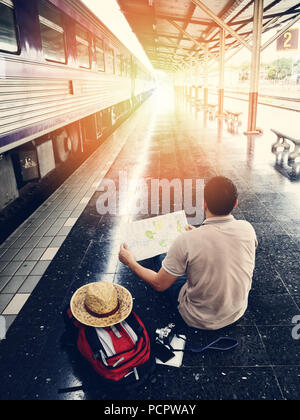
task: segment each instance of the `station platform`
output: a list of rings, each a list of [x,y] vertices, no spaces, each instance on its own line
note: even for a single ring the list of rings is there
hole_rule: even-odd
[[[0,399],[21,400],[72,400],[198,400],[243,399],[276,400],[300,398],[300,343],[292,337],[293,318],[300,314],[300,281],[299,270],[300,248],[300,210],[299,180],[291,179],[274,165],[275,158],[271,151],[271,145],[276,139],[270,131],[276,121],[275,112],[283,118],[283,111],[265,107],[259,107],[259,119],[265,134],[258,136],[244,136],[242,126],[238,134],[229,133],[222,119],[211,121],[203,111],[198,112],[187,103],[177,103],[168,96],[163,97],[155,95],[142,105],[32,216],[0,247],[0,312],[6,319],[10,327],[5,340],[0,342]],[[120,235],[120,227],[131,218],[127,215],[100,215],[97,210],[97,201],[102,194],[101,183],[104,178],[114,180],[117,186],[120,171],[126,171],[129,181],[139,179],[208,179],[216,175],[225,175],[235,183],[239,191],[239,206],[234,212],[235,218],[248,220],[255,228],[259,243],[249,307],[244,317],[234,325],[218,331],[203,331],[186,328],[187,337],[196,347],[203,346],[221,336],[235,337],[239,342],[238,347],[228,352],[208,351],[200,355],[185,354],[181,368],[159,366],[149,382],[131,393],[114,392],[99,385],[98,379],[82,360],[75,350],[64,345],[65,326],[63,315],[74,292],[83,285],[95,281],[110,281],[128,288],[134,297],[134,307],[151,333],[175,320],[164,297],[146,285],[118,261],[119,244],[127,240]],[[83,390],[60,393],[61,389],[82,386]],[[234,101],[227,106],[246,106]],[[289,113],[290,121],[300,116]]]

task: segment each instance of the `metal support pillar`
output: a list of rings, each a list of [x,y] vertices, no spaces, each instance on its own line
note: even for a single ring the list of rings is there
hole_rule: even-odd
[[[196,63],[196,81],[195,79],[196,87],[196,102],[197,108],[199,111],[200,107],[200,103],[202,102],[200,99],[201,86],[200,83],[201,67],[202,67],[199,61],[199,57]]]
[[[199,98],[199,87],[197,84],[195,87],[195,100],[196,104]]]
[[[208,105],[208,47],[206,46],[204,57],[204,78],[203,97],[203,104],[205,109],[207,109]]]
[[[181,89],[181,97],[184,101],[185,97],[185,86],[182,86]]]
[[[199,0],[190,0],[201,9],[208,15],[217,23],[219,27],[225,29],[233,38],[237,39],[240,43],[246,47],[246,48],[251,49],[250,45],[249,45],[246,40],[235,31],[234,31],[230,25],[228,25],[218,16],[202,2]]]
[[[218,101],[218,116],[220,117],[224,115],[224,84],[225,62],[225,30],[222,28],[220,28],[220,47],[219,68],[219,80]]]
[[[259,84],[260,66],[261,44],[262,35],[263,17],[263,0],[254,0],[253,33],[253,46],[252,50],[251,71],[249,101],[248,125],[248,129],[245,134],[259,134],[262,132],[257,129],[256,125],[257,117],[258,95]]]

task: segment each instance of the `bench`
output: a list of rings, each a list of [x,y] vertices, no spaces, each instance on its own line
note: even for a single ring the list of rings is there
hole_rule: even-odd
[[[203,101],[202,99],[198,99],[198,98],[194,100],[194,104],[197,110],[198,111],[202,110],[204,105],[203,106]]]
[[[272,153],[276,155],[276,163],[280,163],[283,164],[286,156],[288,156],[287,161],[288,166],[289,166],[295,170],[300,166],[300,139],[297,139],[284,134],[274,129],[270,129],[277,137],[277,141],[273,144],[271,149]]]
[[[228,130],[229,132],[234,133],[238,131],[239,126],[243,125],[242,124],[242,122],[240,119],[241,114],[242,116],[242,112],[235,112],[226,110],[225,113],[225,121],[227,122]]]

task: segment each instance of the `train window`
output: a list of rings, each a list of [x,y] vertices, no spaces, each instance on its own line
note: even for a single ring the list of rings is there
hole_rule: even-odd
[[[15,22],[14,15],[14,6],[12,0],[0,0],[0,49],[7,52],[14,53],[18,52],[18,44],[17,39]]]
[[[103,116],[102,112],[98,112],[95,114],[96,118],[96,127],[97,137],[98,139],[102,136],[103,132]]]
[[[127,61],[127,57],[123,57],[123,73],[126,78],[128,75]]]
[[[99,39],[96,39],[95,42],[96,60],[97,70],[100,71],[105,71],[105,65],[104,48],[103,41]]]
[[[131,77],[131,61],[130,57],[128,57],[125,62],[126,69],[126,73],[127,77]]]
[[[123,68],[122,70],[123,62],[123,57],[121,55],[117,55],[116,58],[116,71],[117,75],[122,76]]]
[[[115,72],[115,65],[114,50],[112,49],[108,49],[107,52],[106,56],[107,58],[107,72],[110,73],[114,74]]]
[[[39,18],[41,31],[41,35],[43,51],[46,60],[63,63],[66,63],[66,59],[65,42],[63,25],[61,13],[43,0],[39,1]]]
[[[89,33],[79,25],[77,23],[76,26],[76,34],[77,56],[77,64],[81,67],[86,68],[90,68],[90,50]]]
[[[128,60],[128,76],[131,77],[132,73],[132,61],[130,57]]]

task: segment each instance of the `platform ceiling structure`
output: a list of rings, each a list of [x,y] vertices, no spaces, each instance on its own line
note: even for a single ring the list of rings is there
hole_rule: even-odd
[[[200,1],[184,0],[117,0],[132,29],[143,46],[154,68],[168,71],[178,68],[178,63],[187,62],[198,53],[203,59],[206,45],[210,53],[218,58],[220,41],[219,32],[220,25],[198,5],[206,6],[244,41],[250,46],[253,36],[253,26],[254,0],[206,0]],[[263,26],[269,30],[292,21],[300,12],[300,2],[293,0],[264,0]],[[241,45],[240,41],[232,34],[226,32],[226,50],[233,50]]]
[[[257,133],[256,126],[257,99],[260,61],[260,53],[300,19],[300,2],[295,0],[149,0],[118,0],[120,8],[143,47],[154,68],[170,72],[181,70],[187,68],[194,62],[201,63],[207,72],[209,62],[219,62],[220,67],[219,104],[219,111],[222,112],[224,81],[224,63],[244,47],[250,50],[252,54],[252,66],[250,87],[248,133]],[[271,35],[267,42],[262,45],[262,33],[277,28],[275,35]]]

